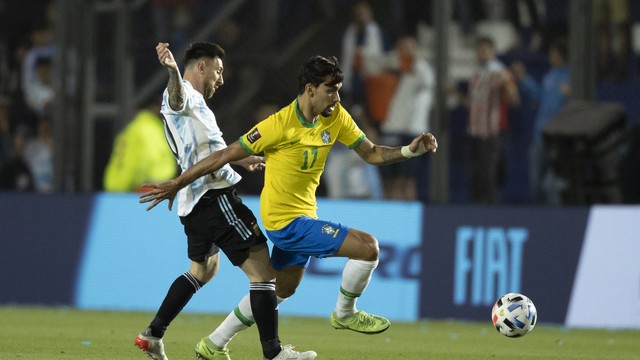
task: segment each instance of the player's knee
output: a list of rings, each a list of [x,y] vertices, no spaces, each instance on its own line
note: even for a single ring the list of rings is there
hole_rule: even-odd
[[[379,245],[377,239],[373,235],[365,233],[363,239],[363,244],[361,248],[361,254],[362,260],[371,261],[377,261],[379,256]]]
[[[275,272],[273,269],[269,270],[270,269],[266,269],[263,271],[251,273],[246,273],[251,283],[252,282],[275,282],[276,277]]]
[[[279,286],[277,281],[276,284],[276,293],[277,297],[285,299],[290,297],[295,293],[296,289],[294,288],[283,286]]]
[[[192,264],[190,271],[193,276],[202,284],[205,284],[212,280],[212,279],[217,273],[219,268],[217,262],[211,261],[196,263]]]
[[[217,269],[206,273],[203,280],[200,280],[205,284],[212,280],[213,278],[217,273]]]
[[[199,276],[195,278],[204,285],[205,284],[212,280],[213,278],[217,273],[217,268],[214,269],[206,269],[208,270],[203,273]]]

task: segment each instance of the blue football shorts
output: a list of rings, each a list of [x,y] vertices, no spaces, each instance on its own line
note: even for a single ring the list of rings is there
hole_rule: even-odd
[[[311,256],[321,258],[332,256],[339,250],[350,229],[349,227],[333,222],[303,216],[295,219],[282,229],[274,231],[266,231],[268,237],[274,245],[272,251],[271,259],[273,267],[277,270],[296,264],[301,266],[307,268]]]

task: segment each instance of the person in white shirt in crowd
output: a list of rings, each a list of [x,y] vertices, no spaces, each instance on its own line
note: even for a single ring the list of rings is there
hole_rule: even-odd
[[[365,1],[357,1],[353,7],[353,20],[348,26],[343,35],[342,42],[342,53],[340,61],[343,69],[344,78],[342,90],[343,94],[343,102],[355,105],[365,103],[365,95],[364,80],[367,74],[365,61],[366,63],[367,58],[374,58],[384,56],[384,41],[383,32],[379,24],[375,21],[373,11],[369,3]]]
[[[435,72],[419,48],[416,39],[410,36],[405,36],[397,40],[396,47],[386,58],[386,70],[398,73],[398,83],[394,94],[391,100],[386,120],[381,124],[381,142],[394,146],[403,144],[429,128],[429,122],[433,101],[433,95],[435,84]],[[417,184],[422,158],[415,158],[402,162],[388,165],[380,168],[384,185],[385,197],[390,199],[409,200],[416,200],[418,193]]]

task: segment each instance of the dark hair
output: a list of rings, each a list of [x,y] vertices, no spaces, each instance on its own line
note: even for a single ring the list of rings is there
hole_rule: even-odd
[[[224,61],[225,53],[223,48],[217,44],[206,42],[201,42],[197,43],[190,44],[185,53],[183,63],[186,68],[192,62],[204,58],[213,59],[217,57]]]
[[[331,77],[328,85],[335,85],[342,82],[344,77],[342,71],[339,67],[337,58],[334,56],[327,58],[316,54],[306,61],[301,67],[298,74],[298,78],[299,94],[304,93],[305,86],[309,83],[316,87],[325,82],[327,75]]]
[[[476,39],[475,43],[476,47],[480,45],[487,45],[491,47],[491,48],[495,48],[495,44],[494,39],[488,36],[480,36]]]
[[[568,48],[566,40],[563,38],[556,38],[549,44],[550,48],[552,48],[556,49],[565,62],[568,58]]]
[[[51,57],[47,56],[40,56],[36,58],[35,65],[36,67],[45,66],[51,66],[53,61]]]

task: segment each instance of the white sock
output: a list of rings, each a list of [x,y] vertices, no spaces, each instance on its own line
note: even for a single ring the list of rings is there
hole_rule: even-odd
[[[228,344],[236,334],[250,327],[255,321],[252,311],[250,301],[250,295],[246,294],[241,300],[238,305],[209,336],[209,339],[218,347],[223,348],[227,346]],[[286,298],[277,297],[277,303],[280,304],[286,300]]]
[[[370,281],[372,273],[378,265],[378,261],[366,261],[349,259],[344,268],[342,277],[341,286],[336,305],[335,311],[338,318],[343,318],[348,317],[354,314],[356,310],[356,302],[358,297],[364,292]]]

